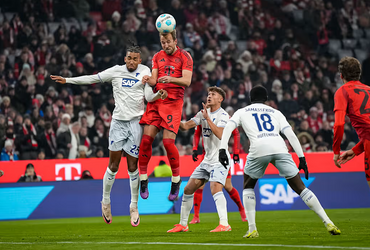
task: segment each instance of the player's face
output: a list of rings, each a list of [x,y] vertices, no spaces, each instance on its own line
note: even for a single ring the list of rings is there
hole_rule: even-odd
[[[124,58],[126,65],[127,69],[131,72],[135,71],[136,70],[138,66],[142,61],[140,54],[141,53],[127,52],[126,57]]]
[[[167,34],[165,35],[160,35],[160,40],[162,48],[166,53],[166,54],[171,55],[175,52],[176,47],[177,43],[177,39],[174,40],[171,34]]]
[[[210,107],[217,106],[221,105],[222,100],[222,96],[219,93],[211,91],[208,93],[207,100],[207,105],[205,106]]]

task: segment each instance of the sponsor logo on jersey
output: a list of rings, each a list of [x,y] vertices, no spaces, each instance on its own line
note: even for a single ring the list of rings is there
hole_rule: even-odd
[[[299,195],[292,190],[284,178],[274,178],[272,179],[259,179],[260,202],[260,206],[261,210],[289,209],[292,207]],[[302,180],[307,188],[315,179],[315,177],[311,177],[307,180],[302,178]]]
[[[159,61],[161,62],[165,62],[165,59],[163,58]]]
[[[122,87],[131,87],[136,84],[139,80],[135,79],[132,79],[122,78]]]
[[[209,128],[203,128],[203,136],[206,137],[210,137],[212,134],[212,130]]]
[[[137,76],[141,73],[136,73],[136,78]]]

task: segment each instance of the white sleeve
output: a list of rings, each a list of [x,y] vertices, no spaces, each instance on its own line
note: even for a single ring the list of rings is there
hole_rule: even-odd
[[[236,125],[233,121],[232,123],[231,120],[228,121],[223,131],[221,140],[220,149],[224,149],[228,151],[228,142],[232,133],[237,126]]]
[[[66,83],[77,84],[89,84],[98,83],[111,82],[114,71],[116,66],[109,68],[106,70],[94,75],[87,75],[78,77],[64,78],[66,79]]]
[[[191,118],[191,120],[195,122],[197,126],[200,125],[201,121],[201,120],[203,117],[202,112],[199,111],[195,117]]]
[[[282,131],[289,141],[294,150],[298,156],[300,159],[300,157],[304,157],[303,151],[299,141],[297,137],[290,126],[288,127],[287,127],[283,130]]]
[[[280,132],[284,133],[284,130],[291,127],[291,126],[288,122],[285,116],[280,112],[278,112],[278,119],[280,128]]]
[[[241,110],[237,110],[234,114],[230,119],[228,122],[229,123],[231,122],[235,124],[235,127],[237,127],[241,125],[241,112],[242,112]]]
[[[145,98],[148,102],[151,102],[155,100],[153,99],[157,100],[155,98],[160,95],[159,91],[156,93],[154,93],[152,88],[149,84],[145,84],[144,90]]]
[[[229,115],[225,112],[226,113],[222,113],[220,120],[217,122],[216,126],[219,127],[225,127],[229,119]]]

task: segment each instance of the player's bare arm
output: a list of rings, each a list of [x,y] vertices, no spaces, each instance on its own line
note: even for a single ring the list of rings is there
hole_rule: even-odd
[[[179,86],[184,87],[189,87],[191,83],[192,75],[192,71],[186,70],[182,70],[182,77],[178,78],[169,76],[164,76],[158,79],[158,82],[165,83],[172,83]]]
[[[197,126],[197,124],[192,120],[188,120],[190,121],[182,122],[181,121],[180,126],[179,128],[183,131],[184,131],[188,130]]]
[[[57,82],[58,83],[64,84],[66,83],[66,79],[60,76],[58,76],[50,75],[50,77],[52,80]]]
[[[223,131],[224,129],[223,127],[219,127],[215,124],[213,122],[208,115],[206,104],[202,103],[203,107],[203,110],[201,111],[204,118],[207,122],[210,127],[210,128],[215,136],[219,139],[221,140]]]
[[[152,76],[148,76],[148,75],[143,76],[142,80],[143,84],[148,83],[151,87],[152,85],[152,87],[156,85],[158,76],[158,69],[153,69],[152,72]]]

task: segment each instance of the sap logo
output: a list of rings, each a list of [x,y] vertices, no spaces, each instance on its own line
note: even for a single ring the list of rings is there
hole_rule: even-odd
[[[122,80],[122,87],[131,87],[136,84],[139,80],[132,79],[128,79],[124,78]]]
[[[55,165],[55,169],[56,181],[71,180],[78,180],[80,179],[81,171],[81,164],[79,163],[72,163],[70,164],[57,164]],[[63,170],[64,168],[64,177],[60,176],[58,176],[61,170]],[[72,170],[75,169],[77,173],[77,176],[75,173],[72,177]]]
[[[212,130],[209,128],[203,128],[203,136],[206,137],[210,137],[212,134]]]
[[[261,206],[266,205],[273,205],[280,204],[281,209],[282,208],[289,204],[292,205],[296,199],[300,196],[294,192],[289,186],[286,180],[280,178],[277,179],[259,179],[261,201],[260,199]],[[308,179],[310,180],[302,179],[307,188],[316,178],[312,177]]]

